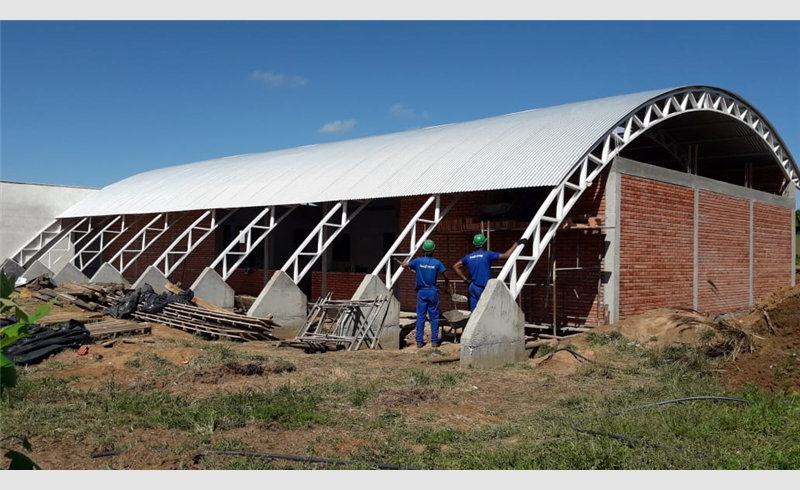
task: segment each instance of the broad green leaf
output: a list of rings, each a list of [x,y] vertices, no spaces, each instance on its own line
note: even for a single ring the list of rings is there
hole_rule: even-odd
[[[40,306],[32,315],[28,315],[28,323],[34,323],[43,317],[47,316],[50,312],[52,307],[56,300],[54,298],[52,301]]]
[[[9,298],[14,289],[14,278],[7,276],[4,272],[0,272],[0,298]]]
[[[41,471],[41,467],[30,459],[27,455],[13,450],[10,450],[3,455],[10,460],[9,470],[33,470],[37,469]]]
[[[15,315],[19,321],[25,324],[31,323],[29,319],[28,314],[18,306],[16,306],[15,310]]]
[[[6,356],[4,351],[0,349],[0,392],[6,388],[13,388],[16,384],[16,371],[13,362]]]
[[[0,328],[0,338],[9,338],[21,336],[26,335],[28,332],[27,324],[20,322],[15,323],[15,324]]]
[[[16,341],[26,336],[23,333],[22,335],[18,335],[13,337],[4,337],[0,338],[0,348],[4,348]]]

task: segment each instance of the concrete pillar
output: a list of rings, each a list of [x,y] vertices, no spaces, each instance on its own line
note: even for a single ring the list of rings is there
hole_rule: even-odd
[[[234,308],[234,302],[235,292],[215,270],[208,267],[206,267],[191,287],[192,290],[196,296],[217,306],[230,309]]]
[[[57,286],[68,283],[73,283],[80,284],[89,282],[89,278],[72,263],[66,263],[59,272],[57,272],[53,278],[53,280]]]
[[[164,292],[168,292],[168,290],[164,287],[169,281],[158,268],[152,265],[149,265],[141,276],[137,279],[133,285],[134,289],[140,288],[145,284],[149,284],[153,289],[156,294],[160,294]]]
[[[25,272],[25,269],[15,261],[9,258],[4,261],[0,267],[0,270],[8,277],[16,279],[22,277]]]
[[[119,271],[107,262],[102,264],[98,270],[91,278],[89,282],[97,284],[121,284],[128,285],[129,283],[122,275]]]
[[[45,275],[52,278],[54,276],[53,272],[42,263],[38,259],[29,266],[21,277],[27,281],[30,281],[40,276]]]
[[[272,320],[280,326],[273,329],[273,334],[282,339],[292,339],[296,337],[300,330],[305,324],[308,312],[307,297],[285,272],[279,270],[275,272],[255,301],[248,312],[247,316],[263,318],[272,314]]]
[[[501,366],[525,360],[524,315],[504,283],[496,279],[492,279],[488,283],[476,307],[470,317],[461,339],[460,367],[473,367],[488,368]]]
[[[380,295],[389,296],[390,298],[388,309],[385,316],[381,315],[384,319],[383,325],[379,339],[380,345],[383,350],[396,350],[400,348],[400,327],[399,322],[400,304],[391,291],[387,289],[383,281],[376,275],[370,274],[365,276],[357,290],[353,295],[352,300],[361,300],[374,299]]]

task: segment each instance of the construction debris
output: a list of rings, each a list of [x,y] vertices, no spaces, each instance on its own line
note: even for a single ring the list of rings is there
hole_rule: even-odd
[[[251,341],[268,340],[279,340],[272,333],[274,327],[279,326],[270,320],[223,312],[209,310],[196,306],[173,303],[167,305],[161,314],[146,313],[140,310],[134,313],[134,318],[144,321],[159,323],[190,332],[203,334],[215,338],[224,337],[239,340]]]

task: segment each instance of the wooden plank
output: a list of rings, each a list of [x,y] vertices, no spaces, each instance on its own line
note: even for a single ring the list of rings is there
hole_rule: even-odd
[[[213,311],[218,311],[222,312],[229,313],[229,311],[206,301],[201,298],[194,296],[192,302],[198,305]],[[183,290],[177,286],[169,282],[164,285],[167,290],[175,294],[183,293]]]

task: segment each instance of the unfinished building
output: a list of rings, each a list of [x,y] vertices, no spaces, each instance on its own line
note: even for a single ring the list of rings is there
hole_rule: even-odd
[[[7,261],[25,269],[29,278],[48,270],[59,281],[148,283],[157,288],[168,280],[190,286],[200,298],[231,308],[235,294],[256,295],[249,316],[273,315],[281,336],[292,338],[305,322],[309,303],[329,293],[333,299],[372,299],[386,294],[392,298],[380,343],[383,348],[399,347],[399,310],[414,310],[413,280],[395,262],[413,256],[427,237],[437,242],[436,256],[449,267],[472,250],[471,236],[483,231],[492,250],[504,251],[521,237],[528,238],[505,263],[499,263],[461,337],[462,366],[495,366],[523,359],[525,330],[580,329],[611,323],[656,307],[689,308],[708,313],[744,310],[767,291],[794,284],[794,198],[800,172],[788,149],[768,120],[743,98],[727,90],[706,86],[690,86],[674,89],[637,93],[380,136],[206,161],[149,171],[114,183],[69,208]],[[442,310],[459,307],[442,294]]]

